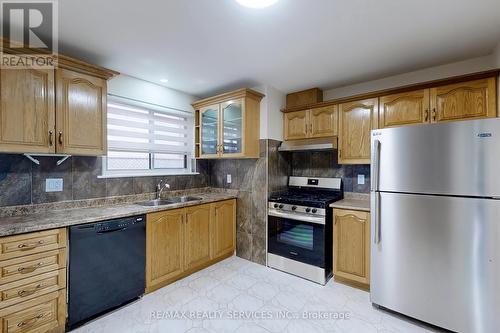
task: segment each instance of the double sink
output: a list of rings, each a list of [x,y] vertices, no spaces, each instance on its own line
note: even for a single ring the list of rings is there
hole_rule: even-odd
[[[176,197],[165,199],[156,199],[147,201],[139,202],[136,204],[143,206],[151,207],[156,206],[160,206],[169,205],[173,204],[190,202],[195,201],[200,201],[204,198],[199,197],[189,196],[179,196],[181,197]]]

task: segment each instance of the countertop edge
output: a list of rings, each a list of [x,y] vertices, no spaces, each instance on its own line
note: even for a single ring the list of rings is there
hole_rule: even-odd
[[[361,211],[370,212],[370,202],[369,200],[349,199],[345,199],[338,201],[331,204],[330,205],[331,208],[344,209]]]

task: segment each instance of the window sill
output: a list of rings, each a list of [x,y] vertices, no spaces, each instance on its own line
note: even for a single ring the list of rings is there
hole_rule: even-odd
[[[97,178],[101,179],[114,178],[119,178],[140,177],[146,177],[165,176],[169,176],[192,175],[198,175],[201,173],[195,172],[190,172],[174,171],[170,172],[162,171],[163,172],[141,173],[126,173],[128,172],[120,173],[110,173],[97,176]]]

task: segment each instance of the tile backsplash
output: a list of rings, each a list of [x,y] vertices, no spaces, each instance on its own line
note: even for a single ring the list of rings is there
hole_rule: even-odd
[[[198,166],[199,175],[162,176],[113,178],[104,179],[96,177],[102,173],[102,157],[85,157],[73,156],[60,165],[56,166],[57,157],[37,157],[40,161],[40,165],[36,165],[22,155],[6,154],[0,154],[0,206],[24,205],[74,200],[99,198],[123,195],[150,193],[155,191],[155,186],[162,178],[171,185],[171,190],[182,190],[209,186],[210,179],[207,161],[198,161]],[[45,192],[45,182],[46,178],[63,178],[63,190],[59,192]]]

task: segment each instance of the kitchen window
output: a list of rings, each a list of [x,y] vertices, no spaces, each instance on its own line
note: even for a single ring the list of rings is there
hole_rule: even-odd
[[[183,174],[194,173],[192,160],[194,137],[193,139],[194,116],[191,112],[166,108],[151,104],[109,96],[107,110],[107,135],[108,153],[103,159],[103,177],[116,177],[162,175]]]

